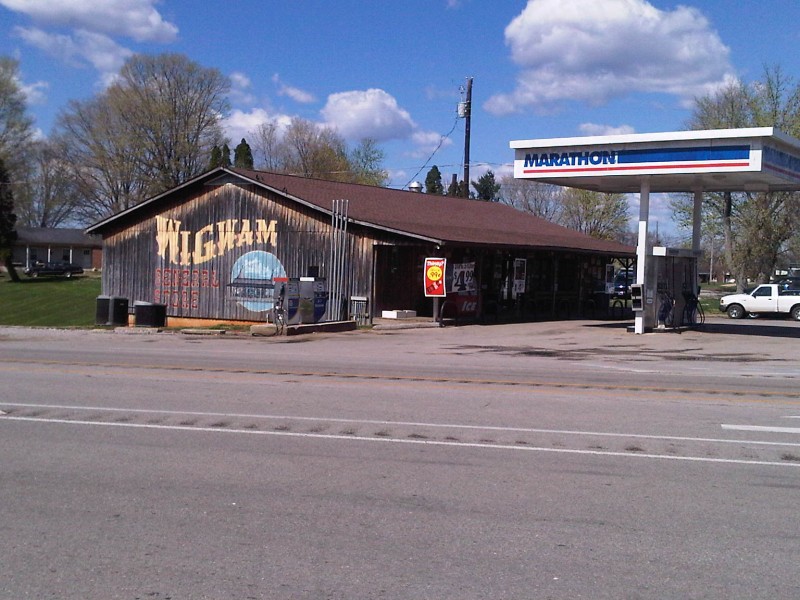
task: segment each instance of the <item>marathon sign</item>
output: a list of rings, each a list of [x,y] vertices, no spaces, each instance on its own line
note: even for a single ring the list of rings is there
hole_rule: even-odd
[[[671,147],[633,148],[622,146],[618,149],[606,145],[601,148],[584,148],[516,149],[514,177],[521,178],[573,177],[607,175],[637,175],[663,173],[694,173],[751,170],[757,170],[760,166],[760,156],[756,157],[749,144],[723,145],[692,145]]]

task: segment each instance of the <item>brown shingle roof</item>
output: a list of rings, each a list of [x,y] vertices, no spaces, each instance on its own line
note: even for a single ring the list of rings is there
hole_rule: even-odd
[[[348,219],[364,225],[431,241],[443,245],[479,245],[549,249],[570,249],[619,256],[635,255],[635,249],[616,242],[596,239],[502,204],[418,193],[379,187],[328,181],[262,171],[227,168],[219,168],[202,175],[189,182],[97,223],[86,230],[92,233],[102,233],[153,214],[163,202],[176,202],[175,194],[186,188],[236,176],[330,214],[334,200],[349,200]]]
[[[303,200],[327,211],[331,210],[333,199],[349,199],[348,217],[356,221],[437,241],[442,244],[469,244],[534,247],[539,248],[564,248],[625,255],[634,254],[635,249],[616,242],[597,239],[555,224],[503,204],[442,196],[370,186],[318,180],[295,176],[265,172],[231,169],[242,176],[286,194]]]

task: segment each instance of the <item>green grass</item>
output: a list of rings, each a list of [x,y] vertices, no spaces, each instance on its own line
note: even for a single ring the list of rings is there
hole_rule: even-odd
[[[22,275],[19,283],[12,283],[7,274],[3,273],[0,277],[0,325],[59,327],[86,327],[94,325],[96,308],[96,297],[101,294],[101,281],[99,275],[92,273],[67,279],[43,277],[35,279],[29,279]]]

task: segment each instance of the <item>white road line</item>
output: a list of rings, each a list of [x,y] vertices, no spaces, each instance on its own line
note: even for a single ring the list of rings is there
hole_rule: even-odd
[[[721,424],[721,428],[729,430],[749,431],[760,432],[781,433],[800,434],[800,428],[779,427],[771,426],[736,425]]]
[[[444,423],[337,418],[333,417],[316,417],[285,415],[253,414],[186,411],[174,411],[159,409],[143,409],[69,405],[59,405],[0,402],[0,406],[62,410],[98,411],[169,415],[178,416],[198,416],[203,417],[278,420],[320,422],[389,426],[418,427],[436,429],[452,429],[522,433],[549,434],[595,437],[648,439],[650,440],[740,444],[744,443],[754,445],[794,447],[800,447],[800,442],[790,442],[712,438],[625,433],[509,427]]]
[[[794,462],[761,461],[702,457],[691,457],[638,453],[541,447],[514,445],[409,439],[371,437],[312,433],[300,433],[277,431],[259,431],[255,430],[145,424],[119,423],[57,419],[44,419],[32,417],[22,417],[4,416],[2,420],[57,424],[101,426],[180,431],[260,435],[322,439],[344,441],[371,442],[394,444],[405,444],[522,451],[614,457],[657,459],[690,462],[789,467],[800,467],[800,463]]]

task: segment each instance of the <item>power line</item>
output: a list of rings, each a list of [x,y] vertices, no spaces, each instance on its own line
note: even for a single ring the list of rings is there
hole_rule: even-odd
[[[441,147],[445,140],[449,138],[449,137],[455,129],[458,123],[459,118],[457,115],[454,121],[453,126],[449,132],[441,137],[439,143],[426,161],[405,185],[401,189],[407,188],[410,183],[414,181],[419,174],[430,162]]]

